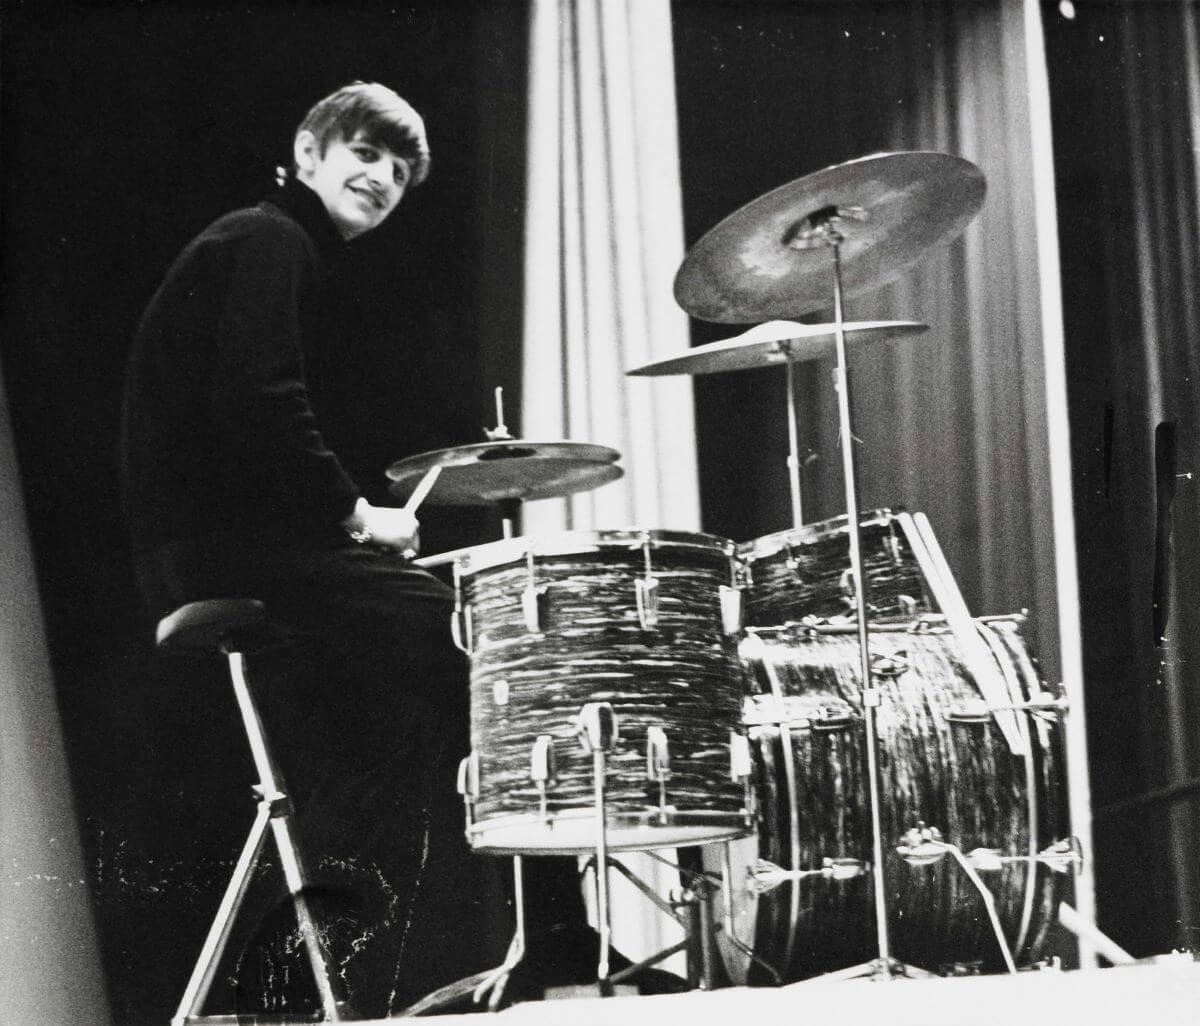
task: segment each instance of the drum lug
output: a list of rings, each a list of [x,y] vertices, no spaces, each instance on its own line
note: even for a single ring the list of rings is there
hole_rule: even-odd
[[[659,619],[659,581],[650,577],[636,579],[635,584],[637,611],[640,625],[645,631],[657,626]]]
[[[586,754],[593,754],[598,751],[607,752],[612,751],[619,738],[619,726],[616,715],[611,704],[606,702],[587,703],[581,707],[574,732]]]
[[[522,613],[526,630],[530,633],[541,633],[547,610],[548,585],[538,586],[536,580],[536,568],[533,545],[526,551],[527,575],[527,583],[521,594]]]
[[[457,606],[451,613],[451,634],[454,645],[461,651],[469,656],[474,652],[474,643],[472,627],[471,605]]]
[[[473,751],[460,761],[457,773],[457,791],[463,798],[468,836],[474,822],[474,813],[475,805],[480,793],[480,772],[479,757],[477,751]]]
[[[893,519],[888,526],[888,532],[883,541],[894,566],[901,567],[904,565],[904,560],[899,537],[896,530],[896,521]]]
[[[548,608],[548,586],[535,586],[531,584],[522,590],[522,609],[524,622],[526,629],[529,633],[541,633]]]
[[[965,725],[983,725],[989,723],[992,718],[992,711],[982,699],[975,699],[948,710],[945,715],[948,722]]]
[[[907,650],[899,649],[889,654],[876,654],[871,661],[871,672],[873,676],[891,679],[897,678],[908,672],[910,664]]]
[[[743,592],[735,586],[723,585],[720,588],[720,604],[723,630],[728,635],[740,635],[743,623]]]
[[[453,566],[454,592],[454,606],[451,616],[451,635],[454,645],[465,654],[469,655],[473,654],[473,643],[470,604],[463,604],[462,579],[462,561],[456,561]]]
[[[535,741],[531,752],[530,775],[539,794],[539,814],[543,822],[548,821],[548,788],[557,781],[557,764],[556,753],[551,735],[540,735]]]
[[[896,851],[906,862],[915,867],[922,867],[940,862],[949,852],[949,848],[943,841],[941,831],[935,827],[926,827],[922,821],[917,826],[905,832],[901,839],[901,844],[897,846]]]
[[[635,595],[639,622],[643,630],[648,630],[657,626],[659,618],[659,582],[652,575],[651,540],[649,534],[643,533],[641,543],[644,561],[644,576],[635,581]]]
[[[743,817],[747,826],[752,826],[756,814],[755,793],[753,787],[753,762],[748,737],[732,730],[730,736],[730,763],[731,779],[735,782],[742,784],[744,791],[744,802]]]
[[[671,776],[669,744],[668,736],[662,727],[655,725],[647,728],[646,767],[647,780],[658,784],[659,792],[659,818],[662,823],[668,822],[668,811],[666,791],[666,782]]]
[[[825,733],[832,733],[848,729],[852,726],[855,718],[848,712],[834,712],[827,709],[821,711],[808,720],[800,721],[795,725],[802,729],[811,728],[814,732]]]

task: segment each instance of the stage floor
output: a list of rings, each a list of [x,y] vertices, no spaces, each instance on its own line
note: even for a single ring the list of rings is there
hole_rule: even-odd
[[[1189,955],[1174,955],[1154,963],[1084,971],[1035,970],[1013,976],[876,980],[867,979],[810,981],[781,988],[739,988],[652,997],[577,998],[521,1004],[493,1015],[497,1026],[540,1026],[546,1024],[577,1026],[662,1026],[673,1023],[820,1023],[937,1026],[1015,1026],[1022,1023],[1037,1026],[1128,1026],[1132,1023],[1181,1024],[1200,1022],[1200,964]],[[479,1026],[479,1015],[443,1015],[429,1019],[448,1026],[458,1023]]]

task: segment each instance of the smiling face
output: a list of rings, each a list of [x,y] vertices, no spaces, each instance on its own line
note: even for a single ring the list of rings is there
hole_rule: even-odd
[[[295,139],[295,155],[298,179],[316,192],[343,238],[349,240],[381,225],[399,203],[409,183],[411,171],[409,162],[383,145],[370,141],[362,130],[348,140],[330,139],[323,154],[315,137],[310,131],[301,131]]]

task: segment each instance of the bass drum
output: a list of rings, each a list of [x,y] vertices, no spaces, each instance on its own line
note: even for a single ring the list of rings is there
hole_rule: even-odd
[[[890,954],[906,965],[935,972],[1004,969],[1004,960],[981,895],[951,854],[924,862],[898,854],[908,832],[922,823],[965,854],[981,848],[1005,858],[978,873],[993,895],[1010,952],[1019,964],[1036,961],[1056,912],[1059,889],[1068,876],[1028,859],[1068,835],[1060,725],[1047,716],[1019,716],[1029,754],[1013,754],[981,700],[952,632],[920,620],[914,626],[876,625],[869,638],[881,701],[877,710],[883,847],[888,896]],[[730,976],[738,983],[791,982],[877,959],[871,863],[872,845],[858,639],[854,628],[787,628],[757,630],[764,645],[742,647],[752,694],[746,704],[758,800],[756,837],[703,851],[707,869],[729,872],[733,941],[719,934]],[[1041,689],[1020,633],[1021,617],[975,621],[1016,702],[1025,702]],[[759,859],[781,869],[818,872],[786,879]],[[782,693],[782,704],[772,697],[772,675]]]

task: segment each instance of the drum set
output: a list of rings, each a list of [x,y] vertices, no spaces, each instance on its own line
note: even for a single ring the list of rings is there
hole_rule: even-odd
[[[687,899],[668,903],[639,887],[693,934],[626,973],[685,949],[695,985],[794,983],[815,977],[1011,970],[1037,963],[1080,853],[1067,824],[1061,698],[1044,687],[1022,637],[1022,616],[972,617],[925,515],[887,509],[860,511],[846,349],[916,335],[926,326],[910,321],[845,322],[843,298],[889,281],[928,250],[958,236],[982,206],[986,185],[978,167],[939,152],[879,154],[825,169],[762,196],[719,223],[687,254],[674,283],[677,303],[698,319],[759,324],[741,335],[627,372],[640,375],[721,373],[779,364],[786,370],[792,527],[742,544],[707,534],[631,528],[524,537],[515,534],[520,503],[591,489],[621,476],[617,451],[591,444],[518,440],[508,435],[498,395],[498,426],[486,442],[404,458],[387,470],[400,500],[421,489],[428,503],[499,505],[505,527],[501,540],[417,560],[422,566],[450,568],[456,593],[452,635],[470,660],[471,751],[458,770],[467,839],[475,850],[514,857],[518,927],[504,964],[463,984],[494,1008],[524,951],[520,861],[527,856],[574,853],[594,868],[601,993],[610,993],[623,974],[609,974],[609,870],[633,877],[613,853],[675,849]],[[807,524],[802,517],[794,378],[797,362],[835,354],[846,510],[860,513]],[[789,321],[830,306],[832,324]]]

